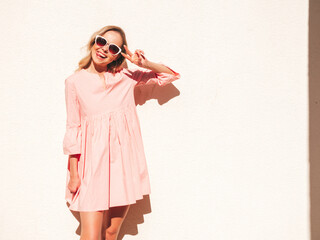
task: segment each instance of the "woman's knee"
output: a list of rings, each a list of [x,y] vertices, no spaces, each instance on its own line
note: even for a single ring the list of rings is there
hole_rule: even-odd
[[[101,236],[101,232],[99,231],[97,231],[92,229],[91,231],[87,229],[86,231],[82,231],[81,233],[81,237],[80,240],[100,240]]]
[[[99,240],[101,239],[99,234],[83,234],[82,236],[81,234],[80,240]]]
[[[106,229],[105,234],[108,236],[116,236],[118,234],[119,230],[119,228],[111,227],[110,227]]]

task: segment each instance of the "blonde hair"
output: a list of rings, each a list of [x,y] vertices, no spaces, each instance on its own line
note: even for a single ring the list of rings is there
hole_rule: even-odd
[[[108,25],[93,33],[90,38],[89,42],[83,47],[87,47],[87,56],[86,56],[80,60],[78,64],[78,68],[74,71],[79,71],[79,70],[88,68],[90,65],[92,60],[91,51],[92,53],[92,48],[95,43],[95,39],[96,35],[102,35],[111,30],[119,32],[122,38],[123,42],[122,46],[121,47],[121,52],[126,53],[126,51],[123,45],[129,46],[127,44],[125,33],[120,27],[112,25]],[[128,68],[126,60],[127,59],[120,54],[116,61],[114,61],[108,64],[107,67],[107,71],[110,72],[114,73],[121,70],[123,68]]]

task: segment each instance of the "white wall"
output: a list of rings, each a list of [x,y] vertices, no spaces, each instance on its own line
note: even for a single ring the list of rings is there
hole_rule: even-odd
[[[125,221],[124,239],[161,240],[196,239],[233,240],[309,240],[308,158],[307,67],[307,35],[308,1],[295,0],[193,1],[186,0],[166,1],[21,1],[15,0],[0,3],[1,51],[0,57],[2,77],[1,86],[1,137],[0,212],[0,239],[48,239],[79,239],[75,232],[79,224],[66,207],[64,198],[67,158],[62,152],[62,142],[65,126],[64,78],[71,74],[83,54],[82,48],[93,32],[106,25],[119,25],[126,31],[129,49],[143,49],[150,60],[164,62],[180,73],[182,78],[174,83],[169,94],[180,94],[163,105],[152,99],[138,109],[151,181],[152,193],[149,200],[143,202],[141,208],[150,212],[141,216],[138,210],[129,217],[137,225]]]

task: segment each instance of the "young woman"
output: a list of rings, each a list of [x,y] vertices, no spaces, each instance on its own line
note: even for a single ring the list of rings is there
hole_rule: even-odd
[[[71,75],[65,79],[65,95],[67,115],[66,131],[63,141],[63,153],[69,156],[65,199],[68,203],[69,210],[80,211],[81,229],[81,239],[104,239],[111,240],[116,239],[123,221],[131,204],[151,193],[148,173],[141,133],[134,97],[134,87],[145,84],[157,84],[162,86],[180,78],[180,74],[163,64],[149,61],[142,50],[137,50],[132,53],[128,48],[125,33],[119,26],[107,26],[92,34],[87,46],[88,55],[79,62],[79,68]],[[126,59],[142,68],[128,69],[126,63]]]

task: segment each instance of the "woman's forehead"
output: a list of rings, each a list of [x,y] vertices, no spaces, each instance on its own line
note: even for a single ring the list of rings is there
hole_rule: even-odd
[[[109,32],[108,30],[105,34],[101,35],[106,38],[109,43],[113,43],[119,45],[119,46],[123,44],[122,39],[122,38],[119,32],[110,30]]]

